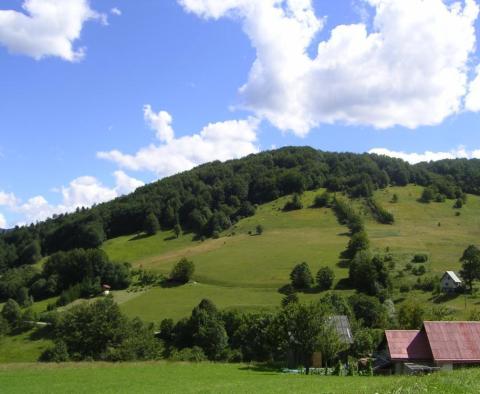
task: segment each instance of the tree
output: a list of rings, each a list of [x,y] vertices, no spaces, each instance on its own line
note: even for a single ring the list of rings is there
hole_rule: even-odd
[[[370,243],[366,232],[362,230],[352,235],[352,236],[347,246],[347,249],[341,255],[346,258],[351,259],[360,251],[365,251],[369,249]]]
[[[182,230],[180,224],[176,223],[173,229],[173,230],[175,234],[176,238],[180,238],[179,237],[182,232]]]
[[[186,259],[187,258],[182,258],[174,267],[171,272],[170,276],[170,280],[174,282],[183,283],[187,283],[192,277],[195,270],[195,267],[193,262]]]
[[[413,300],[409,300],[403,304],[399,309],[398,314],[398,321],[400,325],[403,329],[420,329],[423,323],[425,314],[425,310],[421,304]]]
[[[256,226],[256,233],[257,235],[261,235],[263,233],[264,229],[262,225],[260,224]]]
[[[335,276],[333,270],[329,267],[321,267],[316,276],[317,286],[318,284],[319,289],[323,291],[331,289],[332,286],[334,281]]]
[[[376,297],[368,296],[360,293],[349,297],[349,302],[357,320],[362,321],[365,327],[376,328],[383,328],[386,326],[388,319],[387,311],[385,308]]]
[[[325,330],[325,324],[327,324],[327,317],[325,308],[318,303],[314,304],[291,303],[281,310],[276,317],[273,326],[275,337],[281,349],[286,352],[291,352],[297,356],[308,374],[311,366],[312,358],[313,353],[318,350],[321,345],[321,337]]]
[[[424,203],[429,203],[433,200],[434,200],[437,194],[437,191],[430,187],[431,186],[424,188],[424,189],[420,198],[420,201]]]
[[[368,251],[359,251],[350,263],[349,268],[349,280],[352,285],[357,291],[365,293],[369,295],[378,295],[383,290],[389,290],[391,287],[391,283],[388,270],[383,260],[377,256],[372,257]]]
[[[460,260],[462,264],[462,269],[460,270],[460,274],[471,292],[473,289],[473,285],[474,281],[480,279],[480,251],[475,245],[470,245],[464,252]]]
[[[313,282],[312,274],[308,265],[305,261],[304,263],[297,264],[293,269],[290,275],[291,282],[292,286],[296,289],[309,289]]]
[[[22,313],[20,307],[16,301],[12,299],[8,299],[2,309],[1,313],[1,317],[5,319],[9,324],[13,328],[17,327],[21,322]]]
[[[156,234],[158,231],[160,227],[159,222],[155,214],[151,212],[146,217],[144,226],[144,230],[146,234],[151,236]]]

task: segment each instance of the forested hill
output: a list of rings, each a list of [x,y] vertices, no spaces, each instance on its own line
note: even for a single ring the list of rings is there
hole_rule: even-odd
[[[105,239],[141,231],[148,227],[158,227],[194,232],[199,237],[214,236],[240,219],[255,214],[255,205],[271,201],[281,196],[326,186],[332,192],[344,192],[351,197],[369,197],[375,189],[393,185],[401,186],[411,183],[427,186],[433,194],[441,197],[458,198],[465,192],[480,194],[480,160],[446,160],[433,163],[423,163],[413,166],[401,160],[372,154],[333,153],[320,151],[307,147],[286,147],[278,150],[268,151],[223,163],[217,161],[200,166],[192,170],[166,178],[140,188],[131,194],[89,209],[79,209],[75,213],[58,216],[28,227],[18,228],[0,234],[0,273],[8,268],[36,262],[42,257],[60,250],[98,247]]]

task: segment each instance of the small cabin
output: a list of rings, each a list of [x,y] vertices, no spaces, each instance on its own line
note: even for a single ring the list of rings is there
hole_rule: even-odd
[[[104,284],[102,285],[103,295],[109,295],[111,287],[107,284]]]
[[[462,284],[462,282],[456,274],[452,271],[446,271],[442,277],[440,283],[440,285],[442,292],[449,293],[455,292]]]

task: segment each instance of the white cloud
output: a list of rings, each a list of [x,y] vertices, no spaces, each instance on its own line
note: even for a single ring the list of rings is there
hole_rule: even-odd
[[[480,65],[477,68],[477,74],[475,78],[471,82],[469,86],[469,92],[466,98],[465,102],[465,106],[467,110],[475,112],[480,112]]]
[[[196,134],[175,138],[173,130],[171,126],[172,118],[167,112],[163,111],[156,114],[152,111],[151,107],[147,105],[144,110],[146,122],[156,131],[157,138],[163,143],[156,145],[152,144],[139,150],[136,154],[132,155],[123,153],[117,150],[96,153],[98,157],[112,161],[124,168],[131,170],[146,170],[154,172],[160,177],[169,175],[190,169],[200,164],[215,160],[223,161],[234,158],[239,158],[259,150],[255,143],[257,139],[256,132],[260,122],[254,118],[249,118],[245,120],[232,120],[209,124]]]
[[[372,30],[363,23],[337,26],[331,32],[329,39],[319,43],[316,54],[313,58],[307,53],[324,21],[316,16],[310,0],[178,0],[185,10],[204,18],[231,17],[242,21],[243,28],[256,50],[256,59],[251,69],[247,82],[240,90],[244,106],[283,130],[291,130],[298,135],[305,135],[312,128],[324,123],[342,122],[348,124],[362,124],[382,128],[400,125],[411,128],[439,124],[449,115],[459,112],[467,89],[469,60],[475,49],[475,22],[479,10],[475,0],[451,3],[440,0],[365,0],[374,13]]]
[[[158,113],[153,112],[150,105],[144,105],[144,119],[148,124],[150,128],[156,131],[156,135],[159,140],[163,142],[171,142],[174,137],[174,132],[171,126],[173,120],[171,115],[165,111],[161,111]]]
[[[0,213],[0,229],[6,229],[8,227],[7,222],[5,216]]]
[[[0,206],[3,205],[12,212],[21,215],[22,218],[21,223],[30,223],[43,220],[55,214],[71,212],[80,207],[89,207],[93,205],[111,200],[124,194],[128,194],[137,188],[144,185],[144,183],[134,178],[130,177],[122,171],[117,171],[113,174],[115,178],[115,185],[112,189],[103,185],[97,178],[89,176],[83,176],[75,179],[69,183],[69,185],[55,190],[62,194],[62,202],[57,205],[49,203],[44,197],[40,195],[30,198],[26,202],[22,202],[11,193],[0,192]],[[2,199],[2,196],[7,198]]]
[[[17,203],[17,199],[13,193],[8,193],[1,191],[0,192],[0,206],[4,206],[11,207],[16,205]]]
[[[84,48],[74,48],[74,42],[80,38],[83,25],[88,20],[97,19],[102,23],[107,24],[106,16],[98,13],[90,8],[88,0],[24,0],[22,7],[25,13],[12,10],[0,10],[0,45],[7,47],[10,52],[27,55],[37,60],[50,56],[59,57],[68,61],[77,61],[82,59],[84,55]]]
[[[117,195],[122,195],[127,194],[134,191],[139,187],[144,186],[144,182],[129,176],[122,171],[115,171],[114,174],[116,181],[116,186],[115,191]]]
[[[115,7],[110,10],[110,11],[112,15],[120,16],[122,15],[122,11],[119,8]]]
[[[436,161],[446,159],[466,158],[469,159],[476,158],[480,158],[480,149],[471,151],[466,150],[464,147],[461,146],[456,149],[446,152],[438,152],[426,151],[422,153],[408,153],[401,151],[395,151],[384,148],[376,148],[369,150],[369,153],[374,153],[379,155],[383,155],[402,159],[412,164],[423,162]]]

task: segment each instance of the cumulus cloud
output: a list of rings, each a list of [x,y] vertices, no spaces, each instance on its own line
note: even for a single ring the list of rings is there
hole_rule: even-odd
[[[146,122],[156,133],[157,138],[161,143],[157,145],[153,144],[141,149],[133,155],[114,150],[106,152],[98,152],[97,157],[115,162],[123,168],[136,171],[141,170],[146,170],[154,172],[160,177],[169,175],[190,169],[198,165],[209,161],[218,160],[224,161],[229,159],[242,157],[248,154],[258,152],[258,148],[255,144],[257,139],[256,132],[260,122],[254,118],[249,118],[245,120],[232,120],[208,124],[198,133],[181,137],[175,138],[174,131],[171,126],[172,118],[168,112],[162,111],[154,113],[148,104],[144,108],[144,114]]]
[[[0,213],[0,229],[6,229],[8,227],[6,219],[4,215]]]
[[[97,178],[90,176],[85,176],[79,177],[71,181],[68,186],[61,187],[58,191],[62,197],[62,202],[57,205],[49,203],[42,195],[35,196],[23,202],[11,193],[0,192],[0,206],[6,206],[8,210],[22,217],[21,223],[30,223],[43,220],[56,214],[71,212],[80,207],[89,207],[93,205],[111,200],[124,194],[128,194],[137,188],[145,184],[141,181],[131,177],[122,171],[117,171],[113,174],[115,179],[115,186],[110,188],[102,184]]]
[[[256,57],[245,85],[240,88],[242,105],[282,130],[290,130],[303,137],[310,129],[324,123],[360,124],[383,128],[399,125],[410,128],[441,123],[447,116],[461,111],[468,84],[468,63],[475,49],[475,23],[480,9],[474,0],[453,3],[440,0],[365,0],[373,14],[373,27],[362,23],[336,26],[330,33],[329,39],[319,43],[314,58],[308,52],[323,24],[323,19],[316,17],[311,0],[178,0],[185,10],[204,18],[230,17],[240,20],[256,51]]]
[[[6,47],[10,52],[26,55],[38,60],[48,56],[55,56],[71,62],[81,60],[84,55],[84,48],[76,48],[73,43],[80,38],[83,24],[89,20],[96,19],[102,23],[107,24],[106,16],[91,9],[88,0],[25,0],[22,6],[24,13],[13,10],[0,10],[0,44]]]
[[[473,112],[480,112],[480,66],[478,66],[476,71],[477,71],[476,77],[471,81],[469,88],[469,92],[466,98],[465,105],[466,109]]]
[[[471,151],[466,150],[464,147],[459,147],[447,152],[440,152],[426,151],[422,153],[409,153],[401,151],[395,151],[384,148],[375,148],[370,150],[369,153],[374,153],[379,155],[383,155],[402,159],[412,164],[423,162],[436,161],[446,159],[466,158],[469,159],[476,158],[480,158],[480,149]]]

